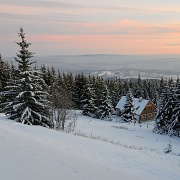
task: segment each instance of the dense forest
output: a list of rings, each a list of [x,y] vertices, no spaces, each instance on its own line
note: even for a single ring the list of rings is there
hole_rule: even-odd
[[[15,58],[18,65],[17,67],[4,61],[2,56],[0,54],[0,104],[1,112],[3,112],[11,119],[25,124],[34,125],[39,125],[50,128],[63,129],[66,127],[66,122],[68,118],[75,119],[75,113],[71,112],[76,109],[81,110],[83,115],[106,120],[110,120],[113,114],[115,114],[115,107],[122,96],[130,96],[138,98],[141,97],[152,101],[157,108],[157,113],[155,123],[154,132],[171,135],[180,136],[180,82],[178,77],[175,81],[171,78],[166,80],[162,76],[161,80],[141,79],[140,74],[136,81],[126,80],[121,80],[120,78],[108,79],[104,79],[100,77],[92,75],[85,75],[81,72],[75,75],[70,72],[61,72],[56,70],[55,67],[47,67],[43,64],[38,68],[36,67],[36,63],[30,61],[34,54],[28,49],[31,44],[26,42],[25,37],[25,33],[21,27],[18,34],[21,40],[20,42],[16,42],[20,49]],[[74,126],[73,121],[67,125],[70,130]]]

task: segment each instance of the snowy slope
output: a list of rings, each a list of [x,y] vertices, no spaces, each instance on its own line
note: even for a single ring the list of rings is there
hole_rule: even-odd
[[[180,139],[154,134],[152,132],[152,125],[149,124],[149,128],[145,123],[141,128],[139,125],[132,125],[121,123],[103,121],[86,117],[79,114],[75,134],[69,134],[35,126],[28,126],[11,121],[6,119],[4,115],[0,113],[0,179],[5,180],[60,180],[58,179],[67,180],[120,180],[137,180],[145,179],[148,180],[170,180],[180,180]],[[172,153],[166,154],[163,152],[169,142],[171,140],[172,148]]]

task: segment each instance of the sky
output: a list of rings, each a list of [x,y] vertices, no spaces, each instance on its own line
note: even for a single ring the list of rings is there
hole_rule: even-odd
[[[89,54],[180,54],[180,0],[120,0],[51,0],[0,0],[0,52],[2,56],[15,56],[19,48],[15,42],[20,41],[17,32],[19,31],[19,27],[23,27],[26,34],[26,40],[32,44],[30,48],[35,54],[40,56],[49,55],[66,55]]]

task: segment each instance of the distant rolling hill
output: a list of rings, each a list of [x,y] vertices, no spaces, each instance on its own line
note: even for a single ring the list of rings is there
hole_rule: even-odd
[[[63,55],[53,56],[39,57],[35,57],[32,59],[37,61],[37,65],[39,66],[44,63],[46,65],[50,67],[53,66],[61,71],[71,71],[74,73],[78,73],[83,71],[86,74],[93,74],[98,75],[104,77],[109,77],[132,78],[137,78],[139,73],[142,78],[149,78],[158,79],[163,76],[168,78],[172,77],[176,79],[180,73],[180,55],[115,55],[97,54],[92,55]],[[3,58],[6,60],[15,62],[12,57],[10,58]]]

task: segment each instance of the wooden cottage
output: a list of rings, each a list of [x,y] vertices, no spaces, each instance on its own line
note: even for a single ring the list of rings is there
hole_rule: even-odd
[[[133,101],[136,110],[135,111],[135,116],[136,118],[139,122],[151,120],[154,120],[154,118],[156,114],[156,108],[150,100],[148,100],[140,98],[134,98]],[[117,105],[116,106],[116,112],[117,116],[121,116],[122,111],[123,112],[125,101],[126,103],[126,96],[122,96]]]

